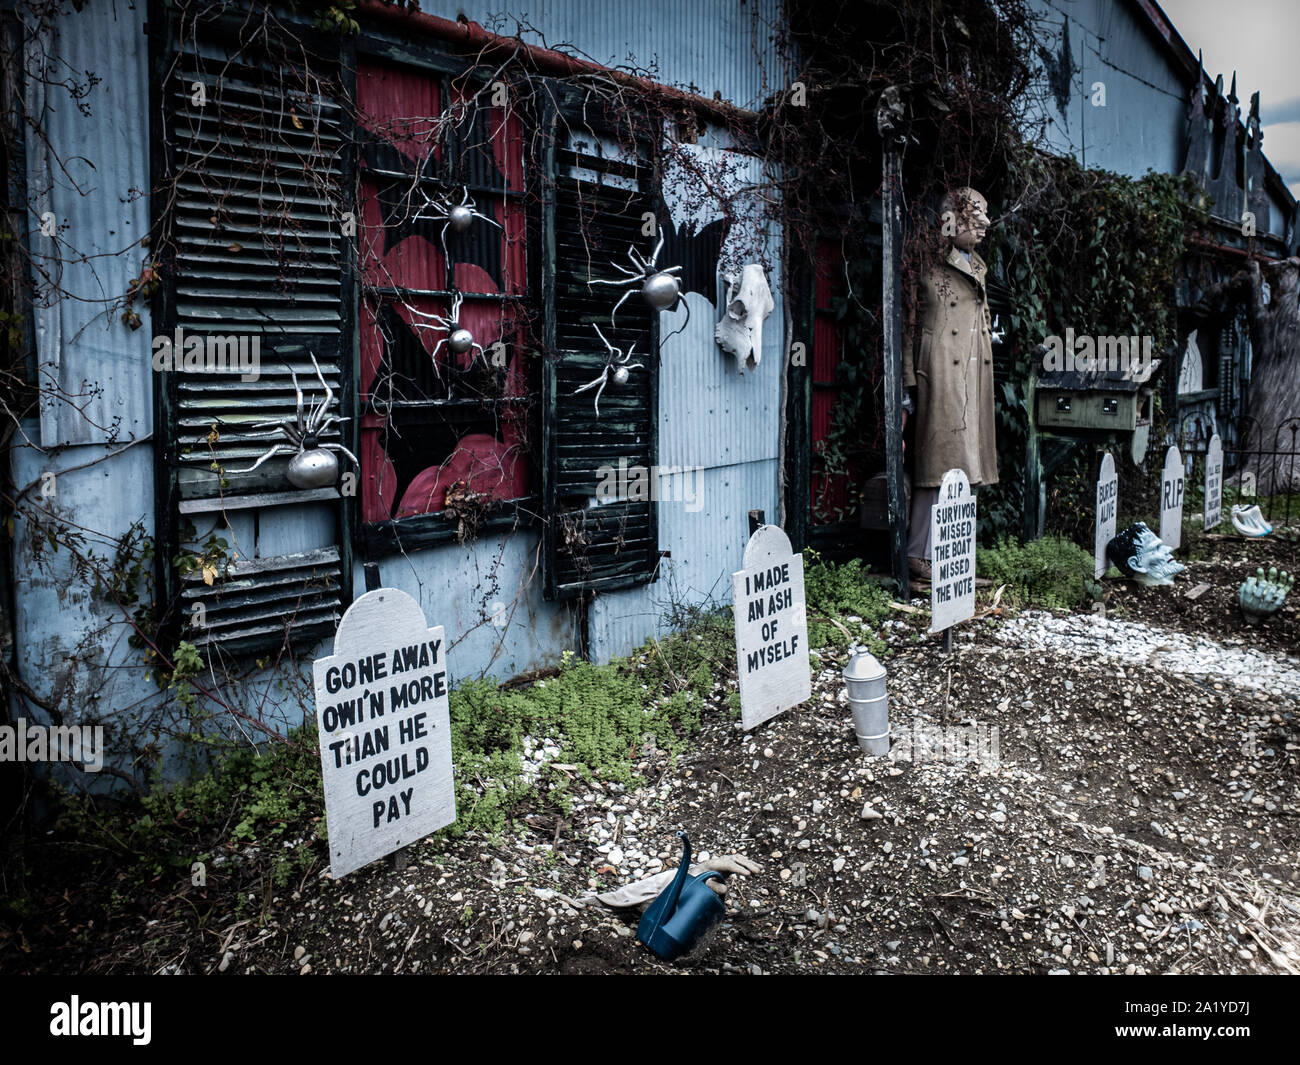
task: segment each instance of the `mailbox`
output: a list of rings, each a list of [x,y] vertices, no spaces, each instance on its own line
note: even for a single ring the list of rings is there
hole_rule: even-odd
[[[1149,419],[1151,390],[1147,383],[1161,362],[1157,358],[1138,373],[1122,370],[1080,370],[1046,371],[1039,375],[1036,391],[1036,420],[1039,427],[1061,431],[1134,432],[1145,417]]]

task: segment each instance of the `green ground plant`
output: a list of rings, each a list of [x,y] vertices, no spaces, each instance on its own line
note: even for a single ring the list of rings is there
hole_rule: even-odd
[[[1094,563],[1093,555],[1061,536],[1050,536],[1026,543],[1006,538],[993,547],[977,553],[977,573],[997,586],[1006,584],[1002,602],[1012,606],[1034,605],[1053,609],[1071,609],[1079,605],[1089,593]]]
[[[805,552],[805,591],[807,600],[809,643],[812,650],[828,646],[847,648],[851,642],[858,642],[878,657],[884,656],[888,649],[884,641],[873,635],[867,635],[853,622],[847,627],[831,620],[858,616],[875,632],[890,615],[891,596],[878,581],[870,578],[861,560],[855,559],[839,564],[821,558],[815,550],[808,548]]]

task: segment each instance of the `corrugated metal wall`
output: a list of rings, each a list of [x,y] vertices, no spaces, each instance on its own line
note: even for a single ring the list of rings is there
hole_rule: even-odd
[[[41,362],[70,387],[91,380],[102,390],[81,415],[52,409],[28,429],[40,443],[86,445],[143,438],[151,432],[153,382],[148,308],[138,332],[101,314],[140,269],[142,249],[123,250],[147,230],[149,174],[149,84],[143,5],[89,0],[51,20],[51,52],[77,71],[94,71],[104,79],[88,95],[89,116],[51,88],[42,106],[52,149],[61,159],[84,156],[95,164],[75,171],[76,188],[40,153],[28,158],[31,188],[46,193],[39,210],[53,210],[68,245],[95,258],[63,270],[63,286],[93,302],[64,301],[39,312],[38,330]],[[761,508],[775,521],[778,504],[778,440],[784,320],[778,272],[780,234],[751,220],[736,228],[725,252],[735,263],[764,260],[777,309],[765,323],[762,365],[742,375],[712,339],[717,307],[691,293],[691,327],[663,346],[660,394],[660,466],[699,467],[699,472],[663,477],[659,514],[661,548],[672,553],[658,583],[599,598],[589,609],[587,637],[594,658],[625,652],[657,630],[669,601],[728,600],[729,574],[741,564],[749,509]],[[620,6],[588,0],[546,1],[517,12],[534,40],[566,44],[601,62],[653,69],[661,82],[752,107],[783,81],[771,38],[780,7],[775,0],[705,4],[682,0]],[[532,531],[387,558],[379,564],[382,582],[415,595],[432,624],[445,624],[453,642],[450,660],[456,679],[485,673],[504,678],[549,664],[581,642],[574,607],[542,601],[538,536]],[[15,621],[22,675],[36,690],[69,707],[109,706],[136,715],[160,698],[112,605],[83,594],[65,553],[46,573],[36,566],[33,538],[20,522],[16,544]],[[102,446],[74,446],[54,460],[31,448],[15,452],[12,475],[19,486],[63,469],[49,510],[102,533],[109,544],[139,519],[150,534],[154,528],[153,445],[146,441],[107,458]],[[255,674],[226,695],[280,728],[300,723],[304,703],[282,675]],[[717,132],[705,129],[701,138],[742,184],[761,179],[751,160],[724,152]],[[471,19],[513,33],[514,17],[494,23],[486,11],[466,10]],[[306,507],[295,521],[304,534],[318,517]],[[426,3],[431,12],[455,19],[459,7]],[[668,195],[670,211],[680,226],[688,216]],[[680,314],[664,315],[664,335],[680,325]],[[353,573],[357,593],[365,588],[360,562]]]
[[[649,72],[658,83],[695,92],[709,99],[720,93],[720,98],[744,108],[756,108],[765,96],[786,83],[774,39],[780,37],[780,0],[503,0],[499,3],[456,3],[445,0],[423,0],[421,11],[454,20],[460,12],[494,32],[513,35],[519,23],[524,41],[578,54],[608,67],[634,67]]]
[[[143,32],[144,6],[94,0],[78,11],[68,8],[52,18],[29,47],[45,51],[46,81],[29,79],[26,95],[28,116],[38,116],[49,141],[29,135],[27,181],[34,208],[28,215],[29,241],[38,271],[47,272],[66,295],[38,308],[36,324],[42,380],[52,381],[76,403],[51,402],[41,412],[41,441],[44,446],[138,439],[152,431],[151,331],[148,311],[142,311],[143,326],[133,332],[108,310],[128,289],[128,281],[139,274],[147,250],[136,243],[148,234],[148,64]],[[51,212],[60,230],[55,238],[41,233],[43,213]],[[86,381],[94,382],[100,391],[88,391]],[[69,85],[81,92],[74,101]],[[90,73],[101,80],[90,86]]]
[[[11,453],[11,476],[19,490],[52,472],[53,495],[34,488],[27,495],[53,520],[90,531],[83,549],[111,557],[113,542],[139,520],[148,534],[154,529],[151,328],[148,306],[137,306],[143,323],[136,332],[107,312],[139,272],[146,250],[135,244],[148,231],[148,75],[143,6],[91,0],[78,11],[67,5],[29,38],[29,70],[43,62],[50,84],[29,80],[24,98],[29,115],[40,117],[48,144],[28,132],[28,238],[38,272],[48,270],[65,296],[43,299],[34,314],[42,387],[62,389],[77,404],[50,403],[24,429],[24,438],[46,450],[20,445]],[[129,647],[121,613],[108,597],[94,595],[69,552],[38,543],[26,522],[17,521],[14,548],[14,624],[19,674],[38,692],[53,699],[73,721],[113,709],[132,714],[158,696],[137,651]],[[57,239],[41,234],[42,213],[52,212],[59,229]],[[102,80],[89,85],[88,72]]]
[[[1084,165],[1138,177],[1149,169],[1172,174],[1182,170],[1187,94],[1173,67],[1127,5],[1119,0],[1079,0],[1063,4],[1057,0],[1034,0],[1033,7],[1043,17],[1042,32],[1036,42],[1041,60],[1065,66],[1064,40],[1067,35],[1072,76],[1068,98],[1062,97],[1063,109],[1049,95],[1045,146],[1064,154],[1073,154]],[[1100,81],[1105,87],[1105,106],[1093,105],[1093,86]]]

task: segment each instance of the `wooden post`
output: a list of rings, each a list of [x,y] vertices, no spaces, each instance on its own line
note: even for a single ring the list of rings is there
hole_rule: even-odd
[[[877,109],[877,126],[882,139],[883,161],[882,208],[883,212],[882,295],[886,468],[888,511],[894,579],[898,582],[900,598],[906,603],[910,596],[907,550],[907,512],[904,482],[902,440],[902,334],[901,251],[902,239],[900,133],[895,124],[899,113],[897,90],[891,87],[884,92]]]

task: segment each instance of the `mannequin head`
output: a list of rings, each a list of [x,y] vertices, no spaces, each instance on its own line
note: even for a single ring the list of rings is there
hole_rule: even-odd
[[[984,196],[968,186],[946,194],[941,204],[941,216],[952,211],[956,232],[950,237],[954,246],[965,251],[973,251],[984,238],[990,222],[987,212],[987,202]]]

